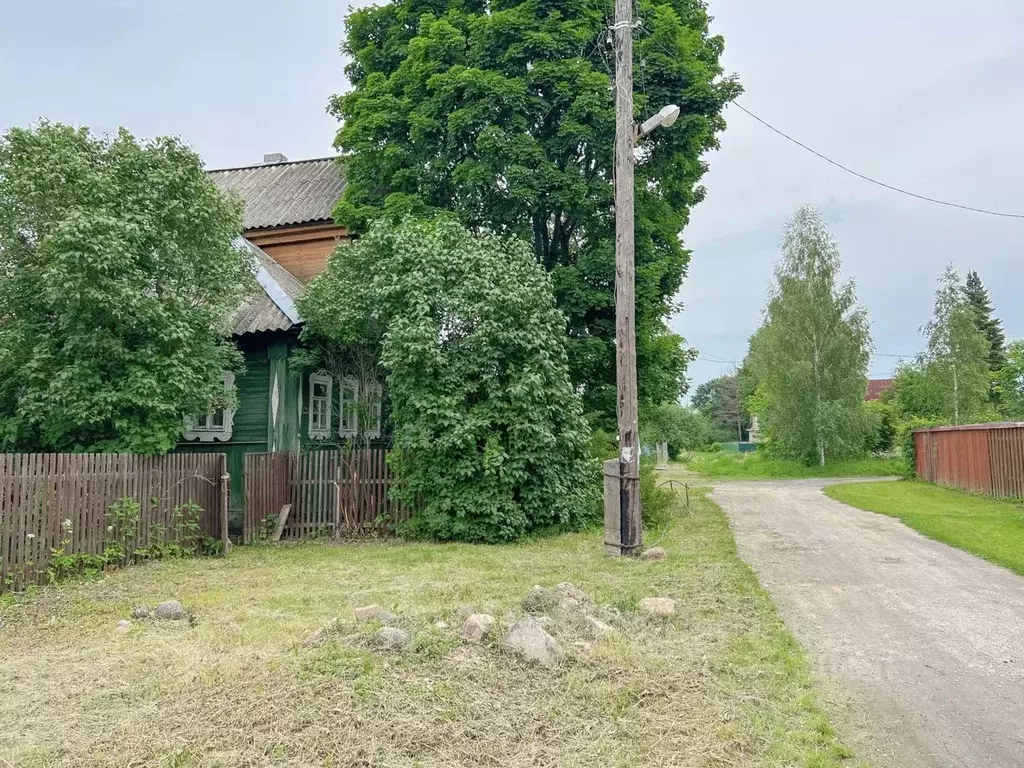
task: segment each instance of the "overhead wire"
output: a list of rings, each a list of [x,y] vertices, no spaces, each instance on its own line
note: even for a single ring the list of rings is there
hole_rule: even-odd
[[[920,200],[944,206],[976,213],[1005,218],[1024,219],[1024,214],[1003,212],[965,205],[935,198],[910,191],[884,182],[861,173],[821,153],[779,129],[743,106],[737,102],[731,102],[734,106],[770,130],[808,152],[851,175],[886,189]]]

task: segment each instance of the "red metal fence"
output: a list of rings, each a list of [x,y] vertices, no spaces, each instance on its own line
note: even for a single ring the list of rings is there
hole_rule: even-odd
[[[226,540],[228,485],[225,454],[209,453],[205,454],[177,454],[153,457],[123,454],[0,454],[0,590],[45,580],[53,548],[63,548],[66,554],[101,555],[108,537],[108,509],[117,501],[129,496],[141,505],[131,548],[144,546],[158,536],[164,539],[172,532],[174,508],[193,502],[201,508],[199,523],[204,534]]]
[[[285,505],[292,505],[282,534],[284,539],[297,539],[315,535],[358,535],[370,532],[386,533],[389,524],[409,518],[409,510],[399,502],[388,498],[392,480],[387,463],[387,451],[379,449],[356,451],[322,450],[298,454],[282,453],[252,453],[246,455],[245,476],[245,507],[244,542],[250,542],[267,529],[265,522],[268,518],[277,519]]]
[[[919,478],[941,485],[1003,497],[1024,497],[1024,423],[994,423],[974,425],[939,427],[915,431],[916,472]]]

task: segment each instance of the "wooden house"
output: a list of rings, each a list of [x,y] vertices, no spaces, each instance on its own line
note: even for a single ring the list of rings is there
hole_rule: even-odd
[[[244,507],[245,454],[282,451],[297,452],[305,445],[335,443],[363,435],[380,438],[380,386],[361,386],[349,376],[336,381],[324,372],[303,372],[294,362],[302,321],[296,305],[305,285],[322,270],[336,245],[349,236],[330,216],[344,189],[344,179],[332,158],[288,162],[282,155],[266,155],[262,165],[209,171],[210,178],[224,193],[238,195],[244,203],[244,231],[237,245],[251,250],[255,257],[259,290],[243,302],[231,319],[232,334],[246,361],[244,374],[225,374],[225,384],[236,391],[237,406],[192,418],[176,450],[183,452],[226,452],[231,482],[231,510],[238,514]],[[377,398],[375,423],[359,425],[356,406],[361,396]]]

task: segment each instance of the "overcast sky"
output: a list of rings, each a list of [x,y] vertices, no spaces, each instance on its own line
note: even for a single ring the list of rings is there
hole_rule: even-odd
[[[1024,213],[1024,7],[1018,0],[981,0],[968,6],[952,0],[862,0],[853,4],[814,0],[710,0],[714,31],[726,37],[725,69],[739,75],[747,91],[739,102],[778,128],[865,175],[933,197],[1000,211]],[[335,122],[323,111],[329,95],[345,87],[339,50],[345,4],[326,0],[167,0],[148,2],[101,0],[15,2],[0,0],[0,130],[46,118],[112,131],[122,124],[139,136],[177,134],[189,141],[212,167],[252,164],[276,150],[293,159],[330,155]],[[958,211],[903,197],[847,175],[780,138],[738,110],[730,108],[721,150],[708,156],[707,201],[696,209],[684,238],[694,255],[681,298],[686,308],[672,323],[704,357],[691,368],[695,384],[728,370],[745,353],[748,336],[757,327],[784,222],[801,203],[822,206],[842,248],[846,275],[856,280],[861,301],[869,310],[878,353],[869,373],[887,376],[901,356],[921,349],[920,327],[930,314],[934,282],[946,262],[981,273],[1010,337],[1024,335],[1024,306],[1020,301],[1024,222]]]

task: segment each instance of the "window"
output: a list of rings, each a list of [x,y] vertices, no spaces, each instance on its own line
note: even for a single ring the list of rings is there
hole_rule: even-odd
[[[326,438],[330,433],[333,378],[325,374],[319,373],[310,375],[309,384],[310,389],[309,408],[309,437],[314,438]]]
[[[366,398],[367,398],[366,409],[369,422],[367,426],[366,436],[372,439],[377,439],[381,437],[382,414],[382,385],[378,382],[371,382],[365,386]]]
[[[340,437],[353,437],[357,435],[359,427],[359,383],[353,376],[344,376],[340,383],[341,388],[339,430]]]
[[[234,407],[226,406],[222,408],[214,409],[204,414],[197,414],[186,421],[185,440],[196,440],[201,442],[226,441],[230,440],[233,430]],[[225,390],[229,392],[235,390],[235,383],[234,372],[224,372],[222,378]]]

